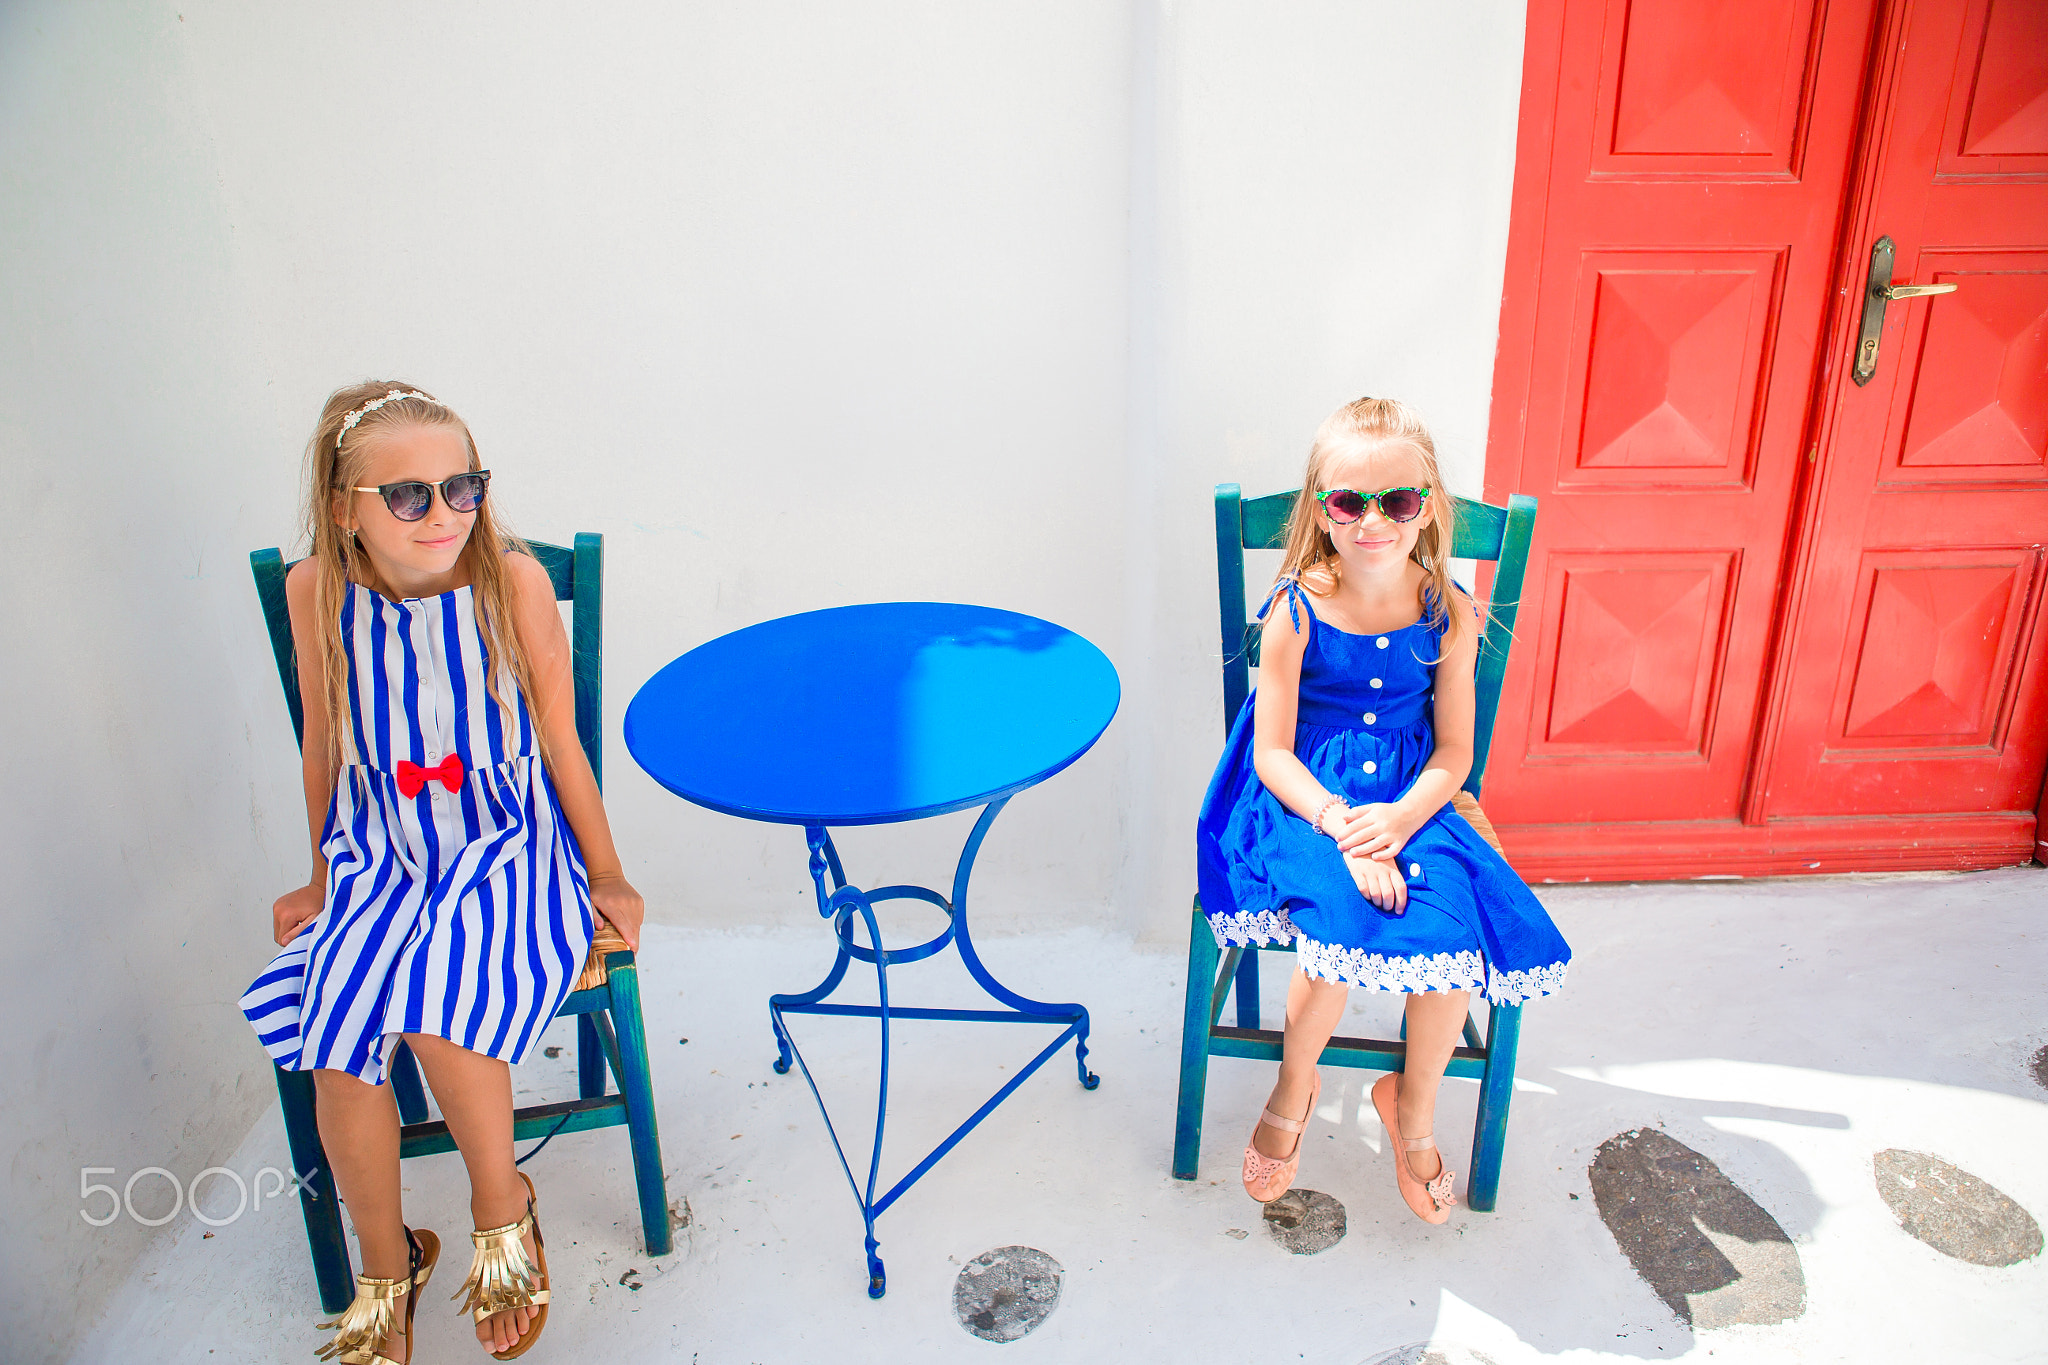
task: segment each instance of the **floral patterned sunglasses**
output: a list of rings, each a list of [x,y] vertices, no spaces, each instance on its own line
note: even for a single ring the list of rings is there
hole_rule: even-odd
[[[1333,522],[1341,525],[1355,522],[1363,516],[1368,503],[1376,503],[1382,516],[1391,522],[1404,523],[1412,520],[1422,512],[1430,492],[1427,488],[1399,487],[1367,493],[1341,488],[1328,490],[1316,495],[1322,511]]]

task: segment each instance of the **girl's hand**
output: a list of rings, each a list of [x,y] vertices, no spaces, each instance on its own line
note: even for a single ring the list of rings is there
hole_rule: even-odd
[[[1344,862],[1361,894],[1383,912],[1399,916],[1405,913],[1406,896],[1406,881],[1397,864],[1371,857],[1344,855]]]
[[[640,930],[644,915],[644,900],[620,872],[593,874],[590,879],[590,893],[593,906],[604,919],[610,922],[631,949],[637,952]]]
[[[273,906],[274,940],[280,947],[287,946],[322,911],[324,903],[324,887],[310,883],[278,897]]]
[[[1396,858],[1419,824],[1396,803],[1372,803],[1351,809],[1345,814],[1338,840],[1339,848],[1351,857],[1390,860]]]

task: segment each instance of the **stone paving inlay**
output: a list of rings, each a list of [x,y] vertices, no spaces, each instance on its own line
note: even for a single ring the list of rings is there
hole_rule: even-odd
[[[1987,1182],[1929,1154],[1889,1148],[1873,1156],[1874,1179],[1879,1192],[1909,1235],[1943,1254],[1978,1265],[1993,1267],[2011,1266],[2039,1254],[2043,1247],[2043,1231],[2026,1209]]]
[[[1405,1345],[1373,1356],[1362,1365],[1495,1365],[1494,1360],[1483,1352],[1453,1343],[1422,1342]]]
[[[1602,1143],[1589,1170],[1596,1208],[1633,1267],[1681,1321],[1698,1330],[1739,1324],[1766,1325],[1797,1318],[1806,1308],[1803,1273],[1796,1248],[1776,1220],[1704,1156],[1656,1129],[1635,1129]]]
[[[1007,1246],[988,1251],[968,1262],[956,1279],[953,1302],[957,1318],[968,1332],[990,1342],[1008,1342],[1020,1339],[1039,1327],[1058,1305],[1064,1271],[1058,1262],[1040,1249],[1022,1246]]]
[[[1343,1239],[1347,1231],[1347,1214],[1342,1203],[1326,1193],[1296,1187],[1265,1206],[1263,1216],[1268,1231],[1283,1248],[1296,1255],[1313,1255],[1329,1249]]]

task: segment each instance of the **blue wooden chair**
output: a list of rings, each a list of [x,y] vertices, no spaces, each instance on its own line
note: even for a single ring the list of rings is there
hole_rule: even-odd
[[[1260,1026],[1258,953],[1294,951],[1292,944],[1219,950],[1196,897],[1191,927],[1178,1105],[1172,1173],[1178,1180],[1197,1178],[1209,1059],[1214,1056],[1280,1061],[1283,1034]],[[1496,562],[1491,614],[1478,659],[1473,764],[1454,806],[1498,849],[1498,841],[1477,803],[1521,593],[1536,511],[1535,498],[1514,494],[1506,508],[1454,498],[1453,556]],[[1248,622],[1244,578],[1244,550],[1279,548],[1296,494],[1292,491],[1246,500],[1237,484],[1220,484],[1214,494],[1226,733],[1249,692],[1249,669],[1259,661],[1260,636],[1255,623]],[[1445,1074],[1479,1079],[1481,1089],[1466,1201],[1477,1210],[1495,1207],[1513,1083],[1522,1007],[1491,1005],[1485,1041],[1470,1018]],[[1332,1037],[1319,1064],[1398,1072],[1406,1055],[1403,1041]],[[1236,1027],[1218,1023],[1234,984]]]
[[[605,925],[557,1017],[576,1016],[579,1098],[518,1108],[513,1115],[515,1141],[623,1124],[628,1127],[647,1254],[669,1254],[672,1240],[634,954]],[[322,1305],[330,1313],[343,1311],[355,1296],[353,1273],[333,1185],[315,1120],[315,1090],[311,1073],[274,1067]],[[579,532],[571,549],[537,542],[530,546],[551,577],[558,600],[572,601],[572,662],[577,732],[594,774],[601,780],[602,536]],[[303,744],[303,714],[285,590],[286,564],[277,548],[252,552],[251,563],[295,733]],[[416,1059],[401,1042],[392,1061],[391,1078],[401,1115],[401,1158],[456,1151],[444,1121],[428,1121],[425,1092]],[[621,1089],[607,1094],[607,1068]]]

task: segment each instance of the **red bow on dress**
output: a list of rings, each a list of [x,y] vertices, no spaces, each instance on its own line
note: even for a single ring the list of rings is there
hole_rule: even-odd
[[[465,766],[460,756],[451,753],[439,764],[433,767],[423,767],[402,759],[395,766],[394,774],[399,791],[405,799],[415,798],[429,780],[439,780],[451,793],[458,789],[464,777]]]

